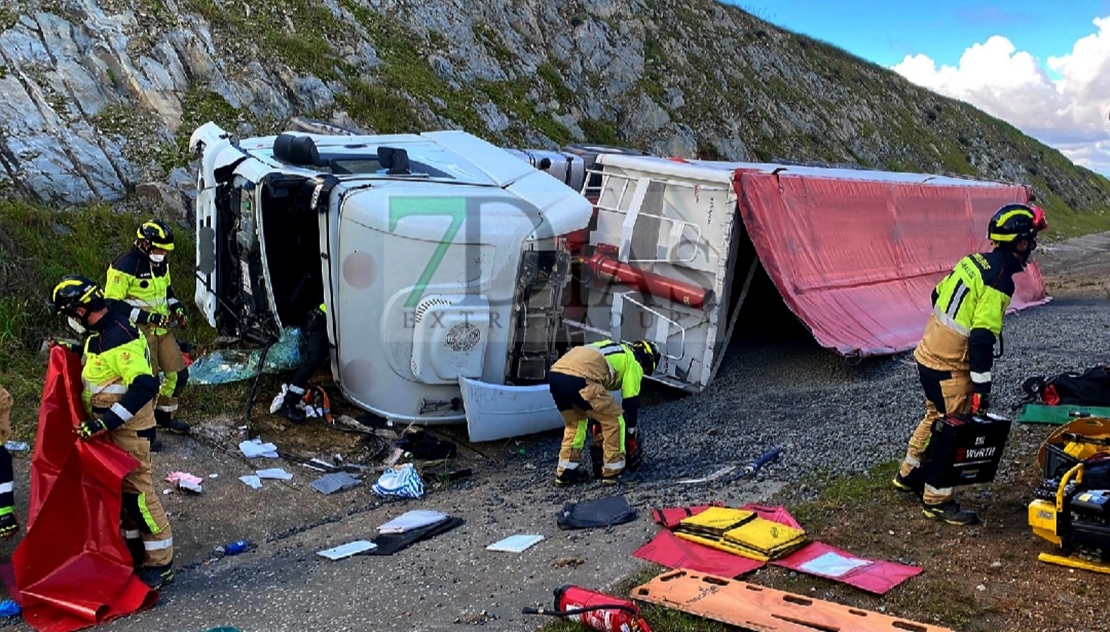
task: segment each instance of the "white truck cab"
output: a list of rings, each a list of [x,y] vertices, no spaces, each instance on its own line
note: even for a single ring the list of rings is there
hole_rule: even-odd
[[[222,333],[260,342],[275,341],[284,327],[297,325],[305,312],[322,303],[326,306],[333,376],[348,401],[394,422],[459,423],[468,417],[463,390],[484,413],[481,420],[470,419],[471,440],[484,440],[560,426],[546,384],[547,370],[556,358],[556,338],[570,263],[564,236],[587,227],[593,207],[579,192],[504,150],[460,130],[398,135],[350,136],[291,133],[239,141],[211,122],[195,130],[189,145],[201,157],[196,211],[197,277],[196,302],[212,326]]]

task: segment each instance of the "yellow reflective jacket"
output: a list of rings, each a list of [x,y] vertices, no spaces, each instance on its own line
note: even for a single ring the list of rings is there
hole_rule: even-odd
[[[1013,275],[1021,271],[1023,267],[1009,251],[997,249],[989,253],[976,253],[963,258],[955,267],[935,288],[932,295],[933,311],[928,321],[922,340],[915,351],[915,359],[927,367],[942,371],[969,371],[977,392],[990,392],[995,341],[1002,333],[1003,318],[1015,290]]]
[[[139,325],[146,325],[149,321],[150,315],[155,313],[167,316],[179,302],[174,295],[168,263],[152,263],[147,256],[136,248],[116,260],[108,269],[107,280],[104,289],[105,298],[124,302],[131,306],[128,315],[132,322]],[[163,334],[166,330],[161,328],[153,328],[155,334]]]
[[[85,340],[82,375],[83,388],[83,402],[88,412],[92,413],[91,400],[95,395],[106,395],[119,397],[119,401],[111,405],[110,409],[103,413],[102,419],[109,430],[118,427],[129,421],[156,396],[159,385],[152,373],[146,339],[121,315],[110,310],[92,327],[93,333]]]
[[[603,340],[585,345],[601,352],[610,367],[610,380],[606,385],[606,389],[611,391],[620,390],[623,400],[639,396],[643,378],[643,370],[632,351],[627,345],[615,343],[610,340]]]

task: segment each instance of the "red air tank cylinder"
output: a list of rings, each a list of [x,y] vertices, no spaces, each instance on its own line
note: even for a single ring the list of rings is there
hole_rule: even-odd
[[[697,309],[710,309],[715,303],[714,292],[674,279],[643,270],[620,262],[612,258],[599,248],[594,254],[583,262],[591,271],[596,281],[609,281],[632,287],[652,296],[665,299]]]

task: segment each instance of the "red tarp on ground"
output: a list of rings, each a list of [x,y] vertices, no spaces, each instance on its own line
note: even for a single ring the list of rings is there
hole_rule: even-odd
[[[653,519],[666,529],[661,531],[649,542],[632,553],[634,557],[675,569],[681,568],[729,578],[735,578],[763,567],[764,563],[704,545],[679,538],[671,532],[684,517],[698,514],[712,506],[723,506],[715,502],[707,505],[652,510]],[[861,558],[826,544],[818,542],[810,542],[793,553],[770,564],[844,583],[875,594],[884,594],[907,579],[922,572],[923,568],[891,562]],[[756,512],[759,517],[799,529],[803,528],[784,506],[769,506],[749,504],[739,508]]]
[[[988,220],[1001,205],[1029,200],[1022,185],[968,186],[912,183],[906,180],[821,177],[786,172],[778,174],[738,169],[733,177],[742,218],[763,265],[789,307],[807,326],[821,345],[845,355],[884,355],[912,349],[920,339],[929,314],[932,288],[964,255],[991,249],[985,237]],[[1015,277],[1017,288],[1011,308],[1020,309],[1047,301],[1041,274],[1035,263]]]
[[[89,627],[152,605],[159,597],[134,575],[131,557],[119,532],[122,478],[139,464],[134,458],[104,438],[82,443],[72,430],[85,417],[80,402],[80,356],[55,346],[51,351],[40,412],[37,441],[32,462],[30,502],[26,534],[11,558],[15,585],[8,588],[23,610],[24,619],[38,631],[67,632]]]

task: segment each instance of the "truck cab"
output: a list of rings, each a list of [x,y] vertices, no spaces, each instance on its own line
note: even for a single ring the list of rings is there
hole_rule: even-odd
[[[523,409],[534,408],[535,430],[550,424],[553,412],[546,386],[547,370],[556,358],[564,291],[571,265],[565,236],[588,227],[593,206],[573,188],[506,151],[461,130],[395,135],[322,135],[298,133],[238,140],[211,122],[194,131],[189,145],[201,158],[196,206],[197,282],[195,301],[211,325],[223,334],[263,343],[274,341],[314,306],[326,305],[333,377],[349,402],[389,420],[424,424],[457,423],[469,419],[464,398],[502,398],[525,426],[499,427],[508,416],[486,415],[485,431],[471,426],[471,440],[517,434],[530,429]]]

